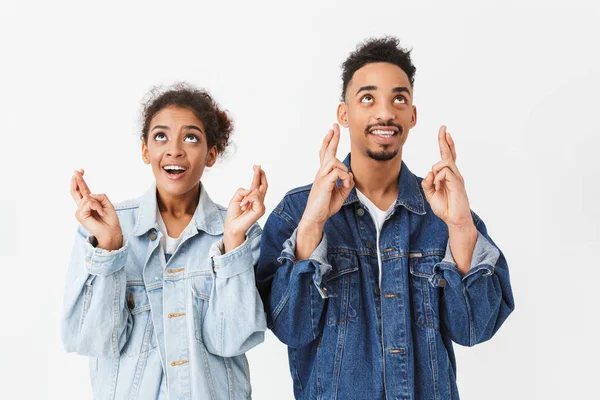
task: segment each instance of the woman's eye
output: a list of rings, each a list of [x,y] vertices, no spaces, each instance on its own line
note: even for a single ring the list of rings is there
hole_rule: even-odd
[[[406,99],[402,96],[397,96],[394,100],[395,103],[399,103],[403,104],[406,103]]]
[[[165,134],[163,133],[158,133],[154,136],[154,140],[157,141],[166,141],[167,139]]]
[[[371,103],[373,100],[372,96],[368,95],[366,95],[361,98],[361,103]]]
[[[199,140],[197,136],[196,135],[188,134],[190,135],[186,135],[184,139],[184,142],[195,143],[197,143]]]

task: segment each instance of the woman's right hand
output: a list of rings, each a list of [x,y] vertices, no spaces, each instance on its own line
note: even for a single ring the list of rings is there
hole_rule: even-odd
[[[77,221],[91,234],[97,239],[97,247],[106,250],[116,250],[122,247],[122,232],[116,210],[105,194],[92,194],[83,178],[84,170],[75,171],[72,179],[70,192],[78,208],[75,214]]]

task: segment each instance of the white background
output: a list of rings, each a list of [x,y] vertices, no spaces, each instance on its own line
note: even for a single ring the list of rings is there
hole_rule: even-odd
[[[190,3],[29,2],[3,1],[0,7],[0,152],[0,307],[0,398],[45,398],[82,399],[91,397],[86,358],[62,350],[59,325],[65,275],[76,225],[69,185],[72,170],[83,167],[93,192],[106,192],[114,202],[141,195],[153,180],[151,170],[140,161],[140,100],[153,85],[185,81],[208,89],[236,120],[235,150],[202,178],[214,200],[226,205],[236,187],[249,185],[254,162],[262,165],[270,181],[266,210],[271,211],[287,190],[311,182],[317,168],[319,144],[334,120],[341,82],[339,65],[358,42],[370,36],[388,34],[399,36],[405,46],[412,47],[416,69],[415,100],[420,117],[404,148],[404,158],[413,172],[423,176],[438,159],[436,136],[440,124],[447,124],[457,143],[458,165],[464,175],[472,207],[486,222],[490,233],[509,260],[516,310],[492,341],[473,348],[457,348],[459,390],[463,399],[597,399],[600,349],[597,345],[600,231],[598,150],[600,145],[597,117],[600,104],[599,10],[593,1],[535,1],[461,2],[449,7],[426,2],[374,1],[225,2],[216,0]],[[269,332],[265,343],[249,353],[255,399],[292,399],[286,348]],[[349,151],[348,133],[344,130],[338,158]]]

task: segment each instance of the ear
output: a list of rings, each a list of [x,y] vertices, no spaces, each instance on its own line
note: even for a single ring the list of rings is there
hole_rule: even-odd
[[[410,128],[412,128],[416,125],[417,121],[417,110],[416,106],[412,106],[412,114],[411,119]]]
[[[150,164],[150,158],[148,152],[148,148],[146,143],[143,139],[142,141],[142,149],[141,147],[142,153],[142,158],[145,164]]]
[[[337,115],[338,123],[344,127],[344,128],[348,128],[349,127],[348,118],[348,107],[346,103],[340,103],[338,106],[337,111]]]
[[[218,154],[217,148],[216,146],[212,146],[208,151],[206,166],[208,167],[212,167],[216,162]]]

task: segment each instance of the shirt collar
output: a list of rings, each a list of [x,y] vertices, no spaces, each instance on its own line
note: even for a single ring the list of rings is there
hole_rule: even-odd
[[[224,222],[220,210],[217,206],[211,199],[202,184],[200,184],[200,194],[198,204],[192,218],[198,231],[203,231],[211,235],[222,235]],[[141,197],[138,216],[136,225],[133,231],[133,236],[140,236],[145,234],[151,229],[158,229],[157,217],[157,206],[156,186],[154,182],[149,190]]]
[[[411,172],[403,161],[402,162],[398,182],[398,195],[395,203],[395,207],[403,206],[409,211],[421,215],[426,214],[425,209],[424,198],[422,193],[416,176]],[[359,201],[355,186],[349,195],[343,205],[348,205],[353,203]],[[347,166],[349,171],[351,171],[351,154],[349,153],[343,162]]]

